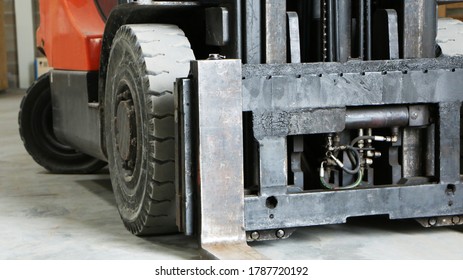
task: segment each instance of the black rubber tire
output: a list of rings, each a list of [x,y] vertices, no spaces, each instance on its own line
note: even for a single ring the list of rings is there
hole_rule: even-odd
[[[105,166],[106,162],[93,158],[59,142],[54,135],[52,121],[52,109],[49,74],[47,73],[34,82],[27,91],[21,102],[18,119],[20,136],[27,151],[38,164],[53,173],[68,174],[82,174],[95,172]]]
[[[173,25],[155,24],[123,25],[115,35],[108,65],[105,100],[105,125],[108,160],[111,178],[119,213],[127,229],[135,235],[150,235],[172,233],[179,231],[176,225],[176,207],[174,181],[174,145],[175,141],[174,122],[173,84],[176,78],[189,76],[190,61],[195,59],[188,40],[181,29]],[[118,113],[122,102],[128,104],[130,110],[123,109],[123,116],[131,115],[128,121]],[[132,124],[128,129],[122,131],[119,124],[123,122]],[[122,150],[131,150],[129,161]],[[131,148],[120,148],[124,143],[126,147],[129,142]],[[126,132],[131,131],[130,137]]]

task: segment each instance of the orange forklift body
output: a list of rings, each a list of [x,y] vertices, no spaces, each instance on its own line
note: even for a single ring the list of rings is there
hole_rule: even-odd
[[[94,1],[84,0],[40,0],[40,7],[41,13],[40,26],[37,32],[37,46],[44,51],[48,59],[50,66],[56,69],[87,71],[95,71],[99,69],[99,64],[102,41],[102,37],[104,30],[104,21],[96,6]]]

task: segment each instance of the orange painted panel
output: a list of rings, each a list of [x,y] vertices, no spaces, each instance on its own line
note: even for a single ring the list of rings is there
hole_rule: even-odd
[[[104,30],[104,23],[97,9],[93,0],[40,0],[40,26],[37,31],[37,46],[45,51],[50,66],[56,69],[89,71],[98,70],[101,49],[102,37]]]

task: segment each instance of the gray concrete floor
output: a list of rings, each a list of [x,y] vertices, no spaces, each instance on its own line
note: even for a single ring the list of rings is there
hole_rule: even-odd
[[[194,239],[178,235],[147,238],[138,238],[127,232],[120,221],[115,204],[107,170],[103,170],[100,174],[88,175],[56,175],[48,173],[34,162],[24,149],[18,134],[17,117],[19,104],[24,92],[17,90],[0,93],[0,259],[198,259],[198,250]],[[364,218],[353,220],[344,225],[322,226],[298,230],[287,240],[256,243],[250,244],[258,251],[272,259],[463,259],[463,227],[424,229],[412,220],[392,221],[382,218]]]

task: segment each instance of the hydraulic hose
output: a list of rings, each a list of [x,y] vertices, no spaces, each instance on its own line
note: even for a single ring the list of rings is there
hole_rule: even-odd
[[[354,147],[350,146],[343,146],[345,147],[341,150],[345,151],[348,155],[351,162],[355,167],[354,169],[350,169],[345,166],[342,162],[333,155],[330,156],[343,171],[349,174],[354,175],[358,173],[360,169],[361,165],[361,158],[359,152]],[[348,154],[351,153],[350,155]]]
[[[352,184],[347,186],[341,187],[335,187],[325,181],[324,174],[324,164],[327,162],[322,162],[320,169],[320,181],[321,183],[325,188],[334,190],[337,189],[352,189],[358,187],[362,181],[363,175],[363,169],[360,169],[358,173],[357,172],[357,177],[356,181]]]

